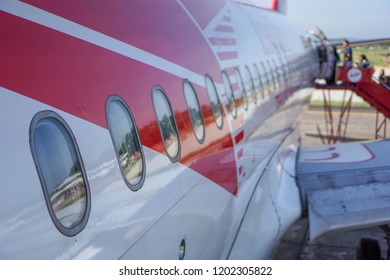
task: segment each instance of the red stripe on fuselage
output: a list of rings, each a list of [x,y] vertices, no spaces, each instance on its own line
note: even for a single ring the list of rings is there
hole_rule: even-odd
[[[278,7],[278,0],[272,0],[271,6],[270,9],[276,11],[277,11]]]
[[[213,46],[229,46],[236,45],[236,43],[235,39],[231,38],[222,38],[212,37],[208,39]]]
[[[236,68],[237,67],[239,66],[232,66],[234,67],[225,68],[224,70],[229,77],[229,79],[231,79],[230,76],[235,76],[235,72]]]
[[[189,0],[180,0],[183,4],[186,7],[202,29],[205,29],[207,26],[222,9],[225,6],[226,2],[225,0],[212,1],[206,0],[195,0],[197,1]]]
[[[233,194],[237,192],[236,166],[232,141],[227,124],[221,132],[212,120],[212,113],[206,89],[195,85],[206,122],[206,141],[201,145],[195,139],[182,90],[182,78],[173,75],[145,64],[56,31],[0,11],[0,29],[7,39],[0,44],[0,86],[9,89],[105,128],[107,129],[105,108],[108,97],[115,94],[121,96],[127,103],[132,111],[139,130],[142,144],[159,152],[164,153],[152,103],[151,90],[154,85],[161,85],[165,90],[174,110],[182,143],[181,162],[218,184]],[[96,143],[91,135],[91,143]],[[218,164],[223,160],[223,168]],[[215,65],[211,64],[209,69]]]
[[[230,52],[218,52],[217,54],[219,59],[223,61],[226,60],[230,60],[239,58],[238,57],[238,53],[234,51]]]
[[[219,32],[228,33],[233,33],[234,31],[233,27],[231,26],[222,25],[218,25],[215,29],[215,31]]]
[[[227,22],[231,22],[231,17],[229,16],[224,16],[223,19],[223,21]]]
[[[243,148],[242,148],[238,151],[237,156],[238,160],[240,160],[243,156]]]
[[[244,131],[242,131],[236,135],[235,138],[235,143],[238,144],[244,139]]]
[[[23,0],[26,2],[44,10],[109,36],[175,63],[199,74],[210,73],[219,83],[218,63],[204,38],[192,20],[176,0],[153,1],[137,0],[117,0],[113,1],[99,0],[94,0],[93,4],[89,1],[71,0],[63,1],[41,0]],[[198,13],[197,21],[209,21],[222,7],[222,2],[213,1],[213,6],[208,4],[206,9],[196,3],[197,6],[190,7],[193,14]],[[209,7],[215,7],[209,12]]]

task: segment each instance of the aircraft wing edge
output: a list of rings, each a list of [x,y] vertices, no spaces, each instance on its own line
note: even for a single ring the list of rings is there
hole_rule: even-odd
[[[297,181],[302,193],[303,199],[308,211],[310,240],[313,240],[328,232],[363,228],[390,223],[390,162],[386,153],[390,148],[390,140],[359,143],[355,142],[351,143],[302,148],[299,153],[297,165]]]
[[[345,187],[338,189],[326,189],[308,194],[309,225],[310,231],[310,239],[313,240],[327,232],[343,230],[351,230],[390,223],[390,183],[386,184],[380,183],[373,183],[368,185],[352,186]]]

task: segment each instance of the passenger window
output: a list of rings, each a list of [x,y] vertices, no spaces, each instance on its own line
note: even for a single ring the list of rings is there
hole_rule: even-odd
[[[195,135],[199,143],[203,143],[205,139],[205,133],[204,120],[196,93],[192,85],[188,80],[184,80],[183,85],[183,91],[187,105],[190,118],[194,132]]]
[[[286,78],[284,64],[280,56],[279,58],[276,62],[276,66],[277,65],[280,87],[284,88],[286,83]]]
[[[75,139],[70,129],[62,118],[52,111],[43,111],[34,116],[30,126],[30,140],[31,150],[41,183],[46,203],[51,217],[58,230],[65,235],[69,236],[73,236],[80,232],[85,226],[87,222],[90,210],[90,193],[86,175]]]
[[[255,88],[257,92],[258,92],[262,99],[264,99],[264,88],[263,86],[261,77],[259,69],[257,65],[255,64],[253,64],[255,75],[254,82],[255,80]]]
[[[271,84],[271,80],[269,78],[267,70],[264,63],[263,62],[259,63],[261,64],[261,68],[263,72],[262,78],[263,77],[264,77],[264,81],[263,85],[267,88],[267,92],[269,95],[271,88],[270,90]]]
[[[281,72],[280,70],[284,83],[287,83],[287,74],[286,65],[281,57],[279,59],[281,68]]]
[[[171,106],[167,98],[165,93],[161,87],[157,86],[152,89],[152,96],[154,108],[160,130],[164,148],[169,158],[173,162],[177,162],[180,157],[180,143],[176,120],[175,120]]]
[[[221,103],[220,102],[215,85],[212,79],[209,75],[205,75],[205,82],[208,94],[210,101],[211,107],[216,124],[219,129],[222,129],[223,125],[223,120]]]
[[[249,109],[248,108],[248,100],[245,88],[241,74],[238,68],[236,68],[235,71],[235,75],[236,79],[239,89],[239,93],[241,96],[242,102],[245,110]]]
[[[280,79],[281,79],[279,72],[279,69],[274,59],[272,59],[272,63],[274,67],[273,73],[275,74],[275,84],[276,88],[280,88],[281,84],[280,85],[281,81]]]
[[[285,64],[285,69],[287,80],[288,83],[291,79],[291,70],[289,61],[286,56],[285,58],[284,56]]]
[[[109,129],[114,146],[119,166],[123,177],[127,185],[131,190],[136,191],[141,188],[145,176],[145,165],[143,153],[134,119],[126,103],[122,99],[117,96],[111,96],[107,102],[107,120]]]
[[[272,89],[272,90],[276,90],[276,82],[274,71],[269,61],[267,61],[267,66],[268,64],[269,71],[267,71],[270,75],[270,79],[269,79],[271,83]]]
[[[234,94],[233,91],[230,80],[228,76],[224,70],[222,73],[222,79],[226,93],[228,99],[229,105],[230,110],[234,119],[237,117],[237,111]]]
[[[256,92],[252,75],[248,66],[245,66],[246,80],[246,87],[244,88],[250,89],[252,96],[252,98],[255,104],[257,104],[257,97]]]

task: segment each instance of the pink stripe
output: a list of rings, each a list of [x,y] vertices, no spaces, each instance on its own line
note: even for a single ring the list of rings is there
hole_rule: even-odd
[[[305,159],[305,161],[326,161],[338,158],[340,157],[340,154],[338,153],[331,153],[331,156],[326,158],[314,159]]]
[[[235,140],[236,144],[240,143],[244,138],[244,131],[241,131],[240,133],[235,136]]]
[[[233,27],[224,25],[218,25],[214,30],[218,32],[224,32],[233,33],[234,31]]]
[[[229,46],[236,45],[236,43],[235,39],[231,38],[217,38],[213,37],[215,38],[209,38],[210,43],[215,46],[215,45],[220,46]]]
[[[232,86],[232,90],[235,92],[239,90],[239,88],[238,83],[234,83],[230,86]]]
[[[237,59],[238,57],[238,53],[236,52],[218,52],[217,54],[220,60],[224,60]]]
[[[242,148],[238,151],[237,155],[239,161],[243,156],[243,148]]]
[[[277,11],[278,7],[278,0],[273,0],[271,6],[271,10]]]
[[[235,72],[235,66],[232,67],[230,67],[223,70],[225,71],[227,75],[232,76],[234,76]]]
[[[93,0],[93,6],[90,1],[70,0],[63,1],[41,0],[24,0],[24,2],[109,36],[175,63],[201,75],[208,73],[213,76],[219,76],[217,61],[209,46],[198,29],[180,5],[175,1],[117,0],[119,1]],[[188,1],[184,3],[196,17],[202,26],[209,23],[225,4],[223,0],[213,1],[213,5],[205,4],[206,0]],[[163,39],[156,41],[158,34],[163,34]],[[184,51],[188,52],[186,56],[176,55]],[[206,66],[214,63],[213,67]],[[202,62],[207,60],[207,64]]]
[[[229,16],[224,16],[223,19],[223,21],[227,22],[231,22],[231,17]]]
[[[181,0],[180,2],[185,5],[188,10],[191,14],[194,19],[195,19],[202,29],[205,29],[208,25],[218,14],[221,10],[227,3],[223,0],[214,0],[210,6],[210,0],[195,0],[197,1],[189,0]],[[153,5],[154,5],[154,1],[147,1]],[[164,3],[168,1],[166,1],[159,1]]]
[[[142,144],[160,153],[164,153],[161,138],[155,117],[151,95],[151,90],[154,85],[162,82],[175,114],[180,133],[186,133],[185,128],[191,125],[189,120],[182,117],[182,113],[188,109],[181,90],[182,80],[181,78],[97,46],[9,14],[0,11],[0,28],[3,33],[9,35],[0,45],[0,86],[19,93],[107,129],[107,123],[105,107],[109,96],[115,94],[121,96],[132,112],[136,122]],[[213,181],[234,195],[237,193],[236,164],[234,160],[224,164],[225,175],[215,171],[216,166],[225,158],[229,157],[234,158],[233,142],[226,125],[223,131],[217,130],[212,122],[206,125],[206,130],[215,133],[202,146],[194,145],[192,141],[184,139],[181,144],[181,157],[180,162]],[[205,70],[215,66],[211,61],[198,59]],[[210,106],[207,97],[199,96],[200,105]],[[205,90],[202,86],[195,86],[196,90]],[[211,112],[210,108],[204,111]]]

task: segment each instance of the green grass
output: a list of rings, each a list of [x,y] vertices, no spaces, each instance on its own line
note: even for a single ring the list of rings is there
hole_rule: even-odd
[[[383,67],[389,67],[390,65],[390,48],[389,50],[390,45],[389,43],[386,43],[382,44],[370,45],[358,47],[353,47],[353,56],[354,62],[358,62],[361,54],[365,54],[370,62],[373,63],[374,67],[378,68]]]

